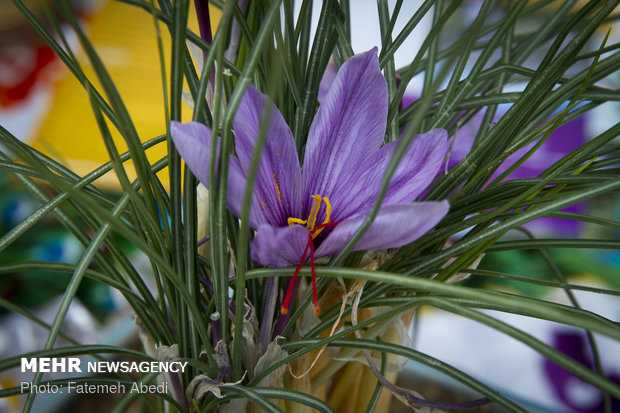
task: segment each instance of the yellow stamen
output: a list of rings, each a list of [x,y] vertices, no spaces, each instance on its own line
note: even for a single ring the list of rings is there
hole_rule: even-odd
[[[299,219],[300,218],[289,217],[287,220],[288,225],[291,226],[295,224],[299,224],[304,225],[308,221]]]
[[[320,207],[322,200],[320,195],[312,195],[311,197],[314,201],[310,212],[308,217],[308,221],[306,227],[309,231],[310,230],[314,229],[316,222],[317,217]]]
[[[327,223],[329,223],[331,212],[331,205],[329,199],[330,198],[324,197],[322,198],[325,203],[326,214],[326,218],[325,219],[321,225],[323,225]],[[312,234],[313,238],[316,238],[324,228],[320,228]]]
[[[316,225],[316,223],[321,204],[324,200],[325,204],[325,212],[326,216],[321,226],[330,222],[331,210],[331,206],[329,198],[318,195],[312,195],[311,197],[313,200],[313,204],[307,220],[303,220],[299,218],[289,217],[287,220],[288,225],[291,226],[295,224],[306,225],[306,227],[309,231],[313,231]],[[324,228],[320,228],[319,230],[312,232],[312,237],[316,238]]]

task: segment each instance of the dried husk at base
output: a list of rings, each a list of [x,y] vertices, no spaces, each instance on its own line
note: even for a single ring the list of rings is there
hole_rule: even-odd
[[[306,393],[325,401],[337,412],[348,413],[365,412],[377,384],[378,379],[369,367],[360,351],[354,357],[346,356],[343,366],[328,380],[312,389],[312,379],[327,366],[337,361],[341,361],[346,350],[334,351],[317,349],[293,361],[284,379],[286,387]],[[318,302],[321,308],[327,308],[345,301],[348,305],[356,291],[356,284],[352,284],[347,294],[342,280],[332,279]],[[410,310],[402,315],[379,335],[381,341],[407,345],[402,340],[408,340],[406,328],[411,322],[415,310]],[[375,270],[392,255],[386,251],[369,251],[364,256],[360,264],[360,268]],[[403,365],[403,361],[397,356],[388,354],[386,358],[387,366],[385,376],[389,381],[394,382]],[[392,400],[392,393],[383,388],[374,412],[389,413]],[[312,412],[312,408],[294,403],[286,403],[287,412],[300,413]],[[377,314],[369,309],[360,309],[357,315],[358,321],[364,321]],[[338,320],[331,333],[341,328],[350,318]],[[381,354],[374,352],[370,354],[377,365],[381,365]],[[331,331],[324,331],[319,337],[328,337]],[[347,337],[356,338],[352,334]]]
[[[334,377],[331,384],[327,403],[338,412],[349,413],[365,412],[373,394],[378,381],[377,377],[367,365],[365,360],[359,352],[353,361],[347,361]],[[388,367],[384,376],[391,382],[395,382],[402,366],[398,356],[388,353],[386,360]],[[376,407],[374,411],[380,413],[389,412],[392,401],[392,393],[383,387]],[[402,344],[402,335],[395,326],[391,326],[380,336],[381,341],[396,344]],[[363,321],[375,315],[371,310],[363,309],[358,312],[358,321]],[[413,314],[413,310],[409,310],[399,318],[403,325],[409,325]],[[381,354],[374,352],[370,353],[376,365],[381,366]],[[343,353],[342,349],[333,359],[340,360],[339,355]]]

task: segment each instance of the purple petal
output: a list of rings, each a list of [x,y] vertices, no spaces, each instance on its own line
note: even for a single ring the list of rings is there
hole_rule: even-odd
[[[203,185],[209,188],[209,168],[211,141],[211,130],[202,124],[195,122],[182,123],[173,121],[170,128],[173,141],[182,158],[193,173]],[[242,208],[243,198],[246,181],[246,177],[239,165],[239,161],[231,155],[229,166],[227,201],[227,207],[235,216],[240,217]],[[250,226],[254,229],[267,221],[255,197],[252,202],[250,213]],[[219,152],[219,140],[216,148]]]
[[[256,184],[256,193],[260,207],[269,223],[276,226],[285,224],[288,217],[299,215],[300,207],[300,198],[301,170],[293,136],[289,128],[279,111],[267,97],[252,86],[249,86],[240,104],[233,123],[233,128],[235,136],[235,147],[239,161],[239,165],[244,175],[248,173],[256,141],[259,135],[260,127],[266,105],[272,105],[271,120],[267,132],[267,137],[258,172]]]
[[[435,129],[424,134],[416,136],[408,147],[393,176],[385,198],[383,204],[398,204],[412,202],[433,181],[443,162],[448,147],[447,132],[442,129]],[[347,218],[354,213],[372,208],[376,199],[385,172],[399,141],[395,141],[387,144],[377,151],[369,161],[367,167],[361,168],[358,176],[343,184],[340,194],[332,200],[332,220],[337,222]]]
[[[170,127],[170,135],[181,157],[199,181],[208,188],[209,186],[209,170],[211,151],[211,130],[203,124],[196,122],[191,122],[183,123],[172,121]],[[219,152],[219,140],[216,147]]]
[[[449,201],[439,202],[419,202],[408,204],[386,205],[381,208],[373,223],[352,250],[374,250],[400,247],[413,241],[432,229],[447,213],[449,209]],[[371,211],[367,210],[356,214],[338,224],[317,249],[316,257],[332,255],[340,251],[353,235]]]
[[[388,99],[386,82],[380,71],[376,48],[369,52],[351,57],[341,67],[330,89],[319,108],[310,129],[305,152],[303,175],[305,194],[305,199],[310,199],[310,195],[326,196],[335,201],[345,189],[346,183],[359,178],[372,154],[379,149],[384,137],[387,119]],[[303,211],[307,215],[311,206],[306,204]]]
[[[414,201],[422,191],[431,183],[438,173],[445,158],[448,149],[447,132],[443,129],[435,129],[421,135],[417,135],[407,149],[393,176],[384,201],[385,204],[396,204]],[[380,149],[384,156],[386,169],[398,142],[394,141]]]
[[[240,217],[242,212],[244,192],[247,181],[245,174],[242,171],[238,160],[231,156],[229,166],[228,188],[227,195],[227,207],[235,216]],[[250,209],[249,224],[252,229],[256,229],[260,225],[267,224],[267,220],[259,203],[257,197],[252,197]]]
[[[374,157],[367,164],[367,166],[358,168],[359,174],[350,178],[347,182],[342,182],[337,195],[331,197],[332,214],[330,220],[333,222],[340,222],[348,218],[352,215],[360,211],[364,211],[372,208],[377,197],[383,175],[387,164],[384,158],[383,153],[379,151],[375,151]],[[323,222],[323,214],[320,214],[318,222]]]
[[[338,69],[334,61],[330,59],[319,84],[319,88],[317,98],[318,102],[323,102],[324,99],[332,85],[337,75]]]
[[[300,260],[307,244],[309,234],[306,228],[300,225],[295,225],[284,227],[275,227],[268,225],[261,225],[258,229],[255,237],[251,245],[251,257],[260,264],[267,267],[282,267],[297,264]]]

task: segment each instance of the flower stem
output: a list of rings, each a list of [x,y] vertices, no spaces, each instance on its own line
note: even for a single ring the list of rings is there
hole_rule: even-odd
[[[267,287],[264,310],[259,332],[258,351],[258,358],[266,351],[271,335],[271,333],[277,298],[278,286],[278,277],[269,277],[267,280]]]
[[[194,1],[201,38],[208,44],[212,44],[212,34],[209,9],[208,0],[194,0]],[[205,53],[205,60],[206,58],[206,51]]]

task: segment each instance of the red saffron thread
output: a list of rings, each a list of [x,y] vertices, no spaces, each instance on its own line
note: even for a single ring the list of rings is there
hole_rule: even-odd
[[[293,291],[295,281],[300,270],[305,260],[308,249],[310,245],[309,242],[305,248],[300,261],[295,270],[292,278],[290,282],[288,287],[287,292],[281,306],[281,314],[287,314],[289,309]]]
[[[315,268],[314,263],[314,244],[312,236],[312,233],[309,233],[310,255],[311,275],[312,283],[313,303],[315,310],[315,315],[319,315],[320,311],[318,303],[317,291],[316,280]]]
[[[314,261],[314,240],[312,235],[326,227],[334,227],[339,224],[335,222],[330,223],[324,223],[309,231],[308,241],[301,258],[293,274],[293,276],[290,282],[284,299],[281,306],[281,314],[287,314],[290,308],[295,282],[299,272],[306,258],[306,256],[309,248],[310,250],[310,260],[312,280],[313,300],[313,304],[315,308],[315,313],[318,317],[320,310],[318,303],[318,299]]]

